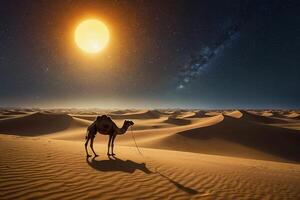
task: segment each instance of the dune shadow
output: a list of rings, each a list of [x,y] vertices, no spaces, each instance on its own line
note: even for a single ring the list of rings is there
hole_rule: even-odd
[[[111,172],[118,171],[128,173],[132,173],[136,171],[136,170],[140,170],[146,174],[157,174],[161,176],[163,178],[167,180],[179,189],[191,195],[195,195],[199,192],[191,188],[184,186],[178,182],[177,182],[166,176],[157,171],[153,172],[147,168],[145,163],[137,163],[133,161],[129,160],[125,161],[114,156],[110,156],[108,157],[110,159],[106,160],[98,160],[94,159],[97,157],[93,157],[90,161],[88,157],[85,159],[89,166],[96,170],[104,172]]]

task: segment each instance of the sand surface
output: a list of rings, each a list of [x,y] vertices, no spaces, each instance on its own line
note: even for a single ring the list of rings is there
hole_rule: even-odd
[[[117,137],[115,147],[116,157],[106,157],[106,150],[107,136],[97,135],[95,149],[100,156],[93,158],[86,159],[83,145],[87,127],[97,115],[93,112],[73,110],[62,111],[15,110],[1,110],[0,121],[0,199],[300,199],[300,122],[297,118],[297,111],[243,111],[233,110],[229,111],[177,110],[122,110],[110,111],[110,115],[120,127],[125,119],[130,119],[134,121],[133,133],[140,148],[142,155],[136,149],[130,130],[124,135]]]

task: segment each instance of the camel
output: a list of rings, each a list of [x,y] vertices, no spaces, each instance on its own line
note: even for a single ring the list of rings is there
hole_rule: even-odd
[[[89,140],[91,140],[90,143],[90,147],[92,150],[94,154],[94,156],[98,156],[95,152],[93,148],[93,145],[94,139],[97,133],[98,132],[103,135],[107,135],[109,136],[107,154],[109,156],[114,156],[114,142],[117,135],[125,134],[129,127],[135,124],[131,121],[127,120],[125,120],[122,127],[120,128],[113,122],[111,118],[105,115],[101,115],[103,116],[98,116],[94,122],[87,128],[86,140],[85,145],[85,149],[87,157],[89,157],[92,155],[89,155],[87,148]],[[112,153],[110,154],[109,150],[111,146],[111,151]]]

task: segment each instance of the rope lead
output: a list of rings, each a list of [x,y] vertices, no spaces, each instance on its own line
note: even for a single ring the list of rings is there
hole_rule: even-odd
[[[131,127],[130,126],[131,130],[132,137],[135,143],[135,145],[139,153],[143,158],[144,156],[140,150],[137,144],[133,133],[132,126]]]

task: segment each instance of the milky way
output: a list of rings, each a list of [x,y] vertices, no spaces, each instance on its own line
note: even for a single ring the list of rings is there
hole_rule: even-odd
[[[212,60],[214,59],[237,39],[240,35],[241,30],[249,21],[258,16],[263,17],[271,17],[272,13],[276,11],[281,5],[282,1],[265,2],[250,1],[242,3],[236,7],[237,12],[234,13],[225,20],[218,32],[220,32],[213,42],[211,42],[211,45],[204,45],[199,47],[199,51],[194,53],[185,64],[180,67],[180,71],[177,78],[177,82],[176,89],[180,90],[184,89],[191,81],[197,78],[205,72],[209,66]]]

